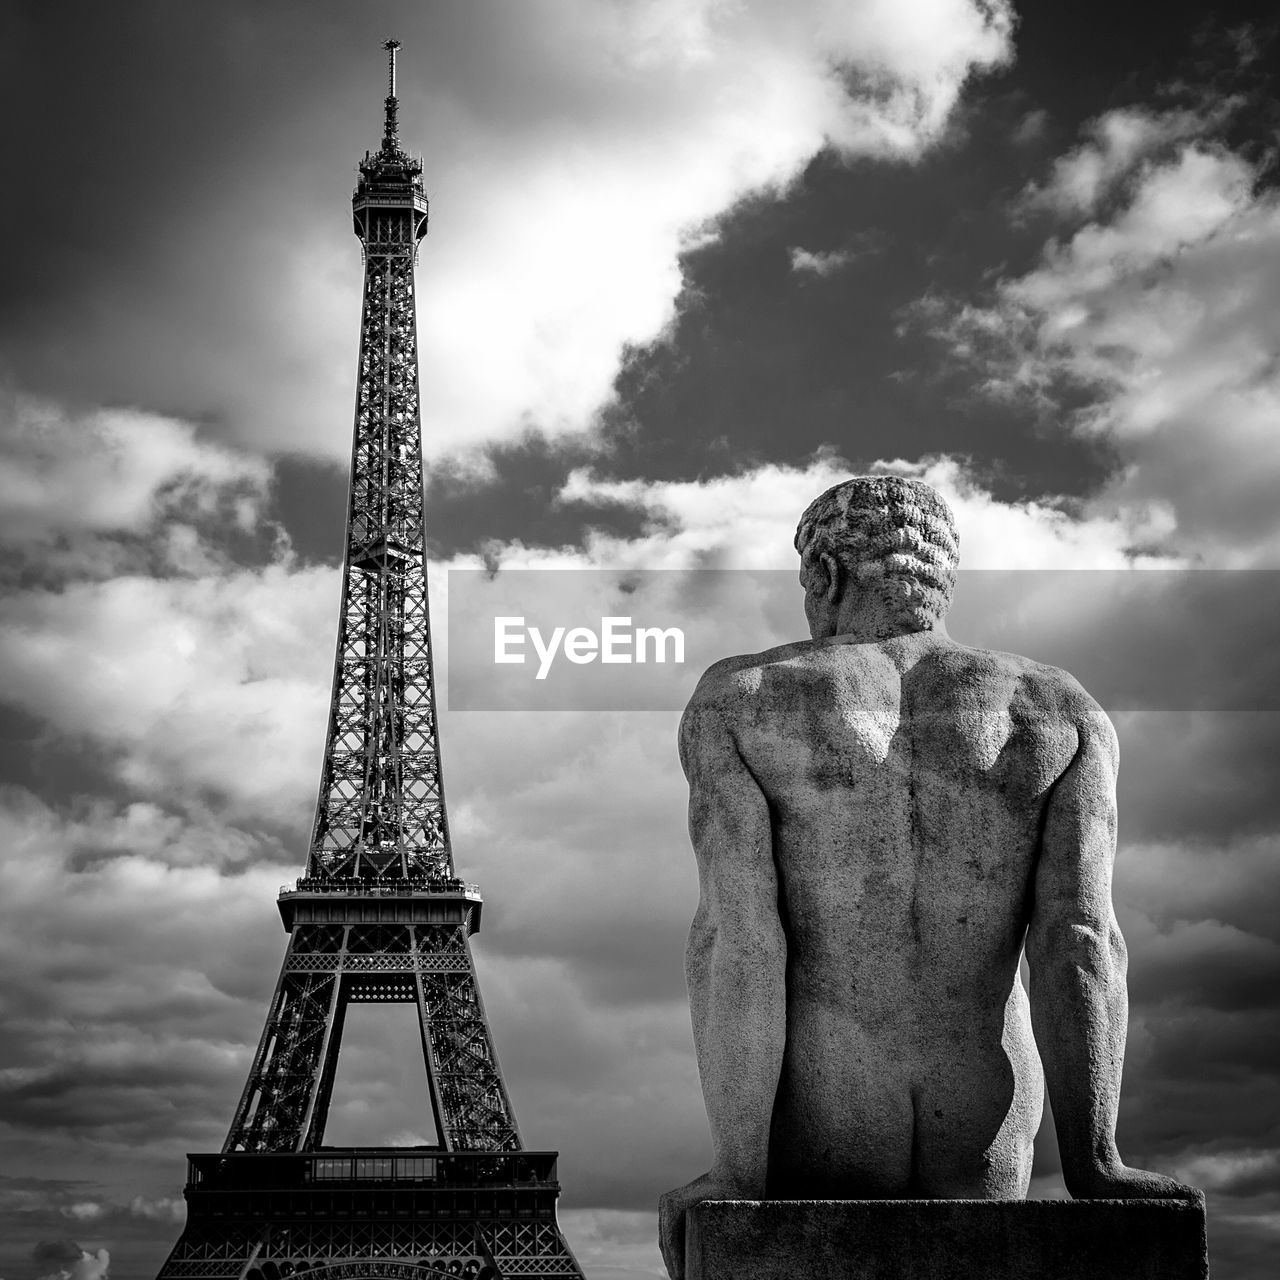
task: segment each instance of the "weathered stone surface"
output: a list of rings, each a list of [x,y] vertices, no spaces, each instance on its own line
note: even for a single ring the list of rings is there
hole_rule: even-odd
[[[1204,1280],[1208,1275],[1203,1198],[1193,1201],[1141,1199],[1049,1201],[896,1200],[888,1201],[709,1201],[689,1211],[686,1280],[956,1280]]]
[[[1067,1190],[1083,1198],[1177,1198],[1195,1193],[1161,1174],[1126,1167],[1114,1136],[1127,1025],[1124,944],[1111,906],[1111,869],[1115,852],[1117,741],[1107,715],[1068,673],[1016,655],[975,649],[950,640],[944,625],[959,556],[951,513],[930,486],[897,477],[862,477],[833,488],[809,507],[796,534],[811,639],[724,660],[705,673],[686,710],[679,735],[701,891],[686,961],[698,1061],[716,1155],[710,1171],[661,1198],[663,1258],[679,1280],[688,1208],[706,1199],[901,1198],[1016,1200],[1026,1195],[1047,1082]],[[1024,943],[1031,976],[1031,998],[1018,977]]]

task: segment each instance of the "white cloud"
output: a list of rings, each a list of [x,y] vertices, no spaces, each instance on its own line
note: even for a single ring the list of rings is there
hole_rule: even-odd
[[[232,813],[261,821],[301,823],[314,796],[315,772],[323,738],[332,656],[328,651],[338,599],[336,571],[325,568],[293,569],[284,563],[193,578],[120,577],[103,582],[75,582],[57,591],[27,591],[11,593],[0,615],[0,673],[9,701],[71,738],[89,739],[134,791],[192,805],[215,793]],[[134,824],[146,824],[140,810]]]
[[[179,559],[193,554],[191,522],[208,522],[214,518],[246,530],[257,524],[270,473],[265,461],[200,438],[190,423],[134,411],[104,409],[72,415],[51,402],[7,394],[0,399],[0,536],[10,548],[44,546],[58,539],[97,538],[99,557],[110,559],[101,537],[146,534],[163,520],[175,524]],[[88,567],[83,556],[75,567]]]
[[[93,1253],[82,1249],[80,1258],[67,1267],[40,1277],[40,1280],[108,1280],[110,1264],[110,1255],[106,1249],[99,1249]]]
[[[655,568],[796,568],[798,561],[791,543],[799,516],[814,496],[853,474],[848,464],[834,454],[821,453],[803,468],[770,464],[736,475],[701,481],[601,481],[585,470],[573,471],[558,495],[565,501],[630,504],[649,518],[641,537],[621,540],[599,533],[587,542],[590,562],[601,565]],[[874,463],[872,469],[910,475],[936,486],[952,506],[960,534],[962,567],[969,569],[1123,568],[1146,561],[1131,550],[1161,528],[1158,511],[1084,519],[1064,505],[1041,501],[1001,502],[994,499],[958,458],[934,457],[912,462],[889,460]]]
[[[122,841],[154,846],[170,837],[175,804],[197,813],[216,795],[223,811],[263,822],[300,822],[313,793],[332,659],[314,637],[333,634],[338,587],[336,570],[299,567],[279,532],[268,564],[240,568],[222,548],[230,530],[260,533],[271,472],[263,460],[203,441],[188,423],[130,412],[101,411],[72,416],[47,403],[11,398],[0,435],[0,538],[8,571],[26,571],[23,587],[7,591],[0,605],[0,679],[7,703],[39,719],[63,745],[87,746],[141,801],[108,822],[91,813],[103,846]],[[244,840],[209,827],[184,855],[233,863],[249,855]]]
[[[1094,213],[1101,202],[1123,181],[1131,177],[1136,166],[1172,143],[1203,134],[1211,121],[1203,114],[1187,110],[1158,113],[1142,107],[1128,107],[1108,112],[1090,123],[1087,129],[1088,140],[1055,161],[1049,179],[1042,185],[1030,184],[1021,198],[1025,210],[1046,209],[1065,215]],[[1019,129],[1019,140],[1028,132],[1038,135],[1044,128],[1044,112],[1032,112]],[[1220,107],[1211,118],[1221,118],[1224,108]]]
[[[77,1201],[62,1207],[60,1212],[65,1216],[81,1222],[92,1222],[104,1216],[107,1210],[104,1205],[95,1201]]]
[[[1249,210],[1254,173],[1246,162],[1232,154],[1194,143],[1186,145],[1172,161],[1148,169],[1134,189],[1132,197],[1111,221],[1090,223],[1078,231],[1065,246],[1050,246],[1041,267],[1018,280],[1006,282],[1003,291],[1008,300],[1047,314],[1046,319],[1060,322],[1048,330],[1049,338],[1065,340],[1078,315],[1066,305],[1098,297],[1121,284],[1133,285],[1144,270],[1162,264],[1191,249],[1204,248],[1221,234],[1234,238],[1233,221]]]
[[[794,273],[815,275],[819,277],[829,276],[850,263],[856,257],[851,251],[839,250],[813,252],[797,246],[789,250],[791,268]]]
[[[1280,305],[1280,196],[1259,184],[1255,166],[1210,138],[1183,138],[1157,160],[1140,164],[1141,145],[1114,146],[1106,153],[1108,181],[1124,179],[1124,196],[1111,211],[1081,225],[1066,241],[1050,240],[1032,271],[1000,282],[991,306],[950,308],[934,299],[923,308],[958,357],[983,369],[987,392],[1065,418],[1076,430],[1111,441],[1122,459],[1109,485],[1084,508],[1084,515],[1148,523],[1160,550],[1222,567],[1273,564],[1280,555],[1280,516],[1273,497],[1280,480],[1280,366],[1275,357],[1274,317]],[[1145,117],[1141,137],[1179,138],[1190,126],[1188,116]],[[1088,390],[1089,406],[1069,414],[1059,407],[1065,388]],[[1110,136],[1105,119],[1094,133]]]
[[[182,1199],[170,1197],[162,1197],[151,1199],[141,1196],[135,1196],[130,1201],[128,1207],[130,1213],[136,1217],[167,1223],[182,1224],[186,1217],[186,1206]]]
[[[1243,1180],[1254,1179],[1270,1183],[1280,1171],[1280,1149],[1270,1148],[1259,1150],[1231,1150],[1190,1154],[1179,1165],[1178,1176],[1210,1192],[1231,1188]]]
[[[676,568],[792,568],[796,558],[791,542],[800,513],[819,492],[849,475],[847,463],[831,454],[821,454],[803,468],[770,463],[734,476],[722,476],[704,481],[601,480],[584,468],[572,472],[557,495],[560,501],[628,505],[643,513],[647,520],[640,537],[623,539],[597,531],[587,541],[587,562],[611,567]]]

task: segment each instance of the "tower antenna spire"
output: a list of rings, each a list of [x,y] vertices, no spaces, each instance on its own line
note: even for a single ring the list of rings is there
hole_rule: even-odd
[[[396,71],[397,53],[401,46],[401,42],[391,37],[383,45],[388,54],[388,95],[385,100],[385,119],[383,143],[383,150],[390,152],[398,149],[398,121],[397,117],[398,103],[396,95]]]
[[[393,38],[387,40],[383,47],[388,51],[389,73],[389,85],[388,96],[396,97],[396,55],[401,46],[401,42]]]

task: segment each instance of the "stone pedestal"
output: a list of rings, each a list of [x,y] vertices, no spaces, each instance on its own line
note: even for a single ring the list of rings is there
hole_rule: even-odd
[[[1010,1201],[881,1200],[877,1201],[707,1201],[693,1208],[688,1215],[686,1280],[1059,1280],[1206,1280],[1208,1273],[1204,1200],[1194,1201],[1150,1200]]]

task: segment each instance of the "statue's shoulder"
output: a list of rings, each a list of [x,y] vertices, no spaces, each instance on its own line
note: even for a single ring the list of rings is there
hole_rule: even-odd
[[[1041,719],[1049,719],[1072,727],[1082,735],[1099,735],[1114,742],[1114,729],[1105,711],[1073,674],[1064,669],[1014,653],[966,646],[952,643],[935,651],[934,660],[944,667],[951,667],[957,677],[963,676],[966,682],[985,681],[1004,691],[1011,708]]]
[[[709,666],[701,677],[685,708],[680,725],[679,740],[682,760],[686,760],[694,742],[710,736],[736,738],[736,731],[743,721],[754,718],[767,683],[772,684],[771,673],[801,659],[814,648],[813,641],[798,641],[759,652],[726,657]]]
[[[759,652],[731,656],[720,660],[708,667],[701,677],[688,706],[724,703],[735,703],[758,694],[766,677],[803,665],[818,649],[812,640],[805,640],[784,644]]]

